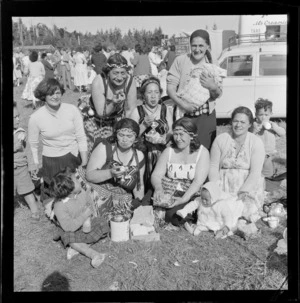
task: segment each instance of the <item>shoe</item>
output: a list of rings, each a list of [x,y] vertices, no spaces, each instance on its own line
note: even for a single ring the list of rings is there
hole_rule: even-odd
[[[183,209],[181,209],[177,211],[176,214],[182,218],[185,218],[186,216],[186,215],[183,211]]]
[[[39,221],[40,219],[40,215],[38,211],[36,212],[35,212],[31,214],[31,218],[35,220],[35,221]]]
[[[103,262],[105,258],[105,254],[100,254],[98,255],[97,255],[92,259],[91,264],[94,268],[98,268]]]
[[[71,260],[74,256],[79,254],[79,252],[70,247],[69,246],[67,253],[67,260]]]

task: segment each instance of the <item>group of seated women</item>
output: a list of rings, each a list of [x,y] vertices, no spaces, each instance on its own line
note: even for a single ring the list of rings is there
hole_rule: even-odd
[[[238,107],[232,112],[230,132],[222,133],[214,139],[210,152],[199,140],[197,126],[190,117],[174,118],[174,107],[170,104],[160,103],[162,90],[158,79],[152,76],[148,77],[141,85],[143,104],[138,104],[135,81],[129,74],[127,60],[118,53],[110,57],[101,75],[97,75],[93,83],[91,96],[81,114],[76,106],[61,101],[64,91],[60,83],[54,79],[43,80],[37,87],[35,95],[46,104],[32,114],[29,121],[29,140],[37,170],[39,165],[38,151],[39,135],[43,139],[42,165],[44,178],[42,192],[42,199],[50,197],[49,186],[52,177],[66,167],[77,168],[81,179],[95,190],[103,200],[110,196],[115,200],[132,202],[133,208],[160,200],[166,194],[172,195],[172,203],[165,207],[165,221],[177,226],[185,222],[176,212],[200,194],[201,187],[208,181],[216,182],[223,191],[237,196],[242,200],[250,198],[259,209],[263,205],[264,181],[261,173],[265,156],[263,141],[250,132],[254,120],[251,110],[245,107]]]

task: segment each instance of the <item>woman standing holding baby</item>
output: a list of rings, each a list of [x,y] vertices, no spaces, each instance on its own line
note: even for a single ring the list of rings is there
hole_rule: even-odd
[[[209,90],[210,97],[204,105],[199,108],[195,105],[189,104],[184,101],[177,94],[178,91],[183,89],[187,83],[188,76],[193,69],[198,68],[207,63],[212,63],[211,55],[209,51],[210,47],[210,40],[208,32],[204,30],[196,30],[191,34],[190,41],[191,53],[181,55],[176,57],[169,71],[167,78],[167,92],[170,98],[174,101],[177,106],[185,111],[185,116],[190,118],[197,127],[198,141],[209,150],[213,141],[216,136],[216,124],[215,99],[221,95],[221,87],[214,80],[213,76],[209,74],[201,73],[200,82],[203,87]]]

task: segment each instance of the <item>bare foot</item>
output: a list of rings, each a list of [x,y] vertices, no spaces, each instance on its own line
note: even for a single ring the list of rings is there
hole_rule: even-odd
[[[185,222],[184,225],[185,229],[191,234],[194,234],[194,226],[191,225],[187,222]]]

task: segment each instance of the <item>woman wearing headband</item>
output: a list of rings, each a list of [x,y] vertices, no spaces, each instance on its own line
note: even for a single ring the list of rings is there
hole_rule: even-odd
[[[209,74],[201,73],[200,82],[203,87],[209,90],[210,97],[205,104],[200,107],[184,102],[177,94],[177,92],[182,90],[185,86],[192,70],[196,68],[199,68],[206,63],[212,63],[211,55],[209,50],[211,46],[208,32],[204,30],[195,30],[190,37],[190,43],[191,53],[181,55],[176,57],[169,71],[167,78],[167,92],[171,99],[185,112],[185,116],[190,117],[197,127],[198,136],[197,140],[209,150],[216,135],[216,115],[215,110],[216,100],[221,94],[221,87],[214,81],[214,77]]]
[[[99,143],[93,151],[88,162],[85,174],[83,170],[79,170],[80,177],[86,182],[98,193],[103,201],[112,197],[112,200],[116,200],[122,202],[131,202],[133,197],[140,200],[144,197],[144,184],[143,179],[145,168],[145,162],[143,152],[137,149],[142,149],[142,144],[138,143],[139,126],[133,119],[125,118],[117,122],[114,128],[114,136]]]
[[[173,118],[173,106],[168,106],[164,103],[160,104],[161,100],[162,89],[159,81],[155,76],[151,76],[142,82],[141,89],[141,94],[143,98],[143,104],[138,106],[133,111],[131,118],[140,124],[140,135],[143,138],[147,151],[146,171],[144,180],[146,189],[150,189],[151,185],[150,178],[161,152],[165,149],[167,143],[171,137]]]
[[[165,221],[177,226],[185,223],[184,220],[176,214],[176,211],[183,208],[192,198],[199,194],[200,188],[205,181],[208,175],[210,162],[208,149],[201,145],[195,140],[197,135],[197,129],[190,118],[184,117],[173,123],[173,144],[165,149],[159,158],[151,177],[151,181],[154,189],[154,203],[159,205],[161,201],[165,199],[166,195],[171,196],[169,203],[165,207]]]
[[[122,56],[117,53],[111,56],[110,56],[106,64],[103,68],[103,72],[101,75],[97,75],[92,84],[92,91],[90,101],[90,105],[92,110],[88,117],[85,118],[85,127],[89,142],[89,149],[90,151],[95,142],[99,142],[108,137],[113,136],[113,128],[117,121],[129,116],[132,111],[137,105],[137,99],[136,86],[132,76],[127,73],[131,69],[127,64],[127,60]]]

